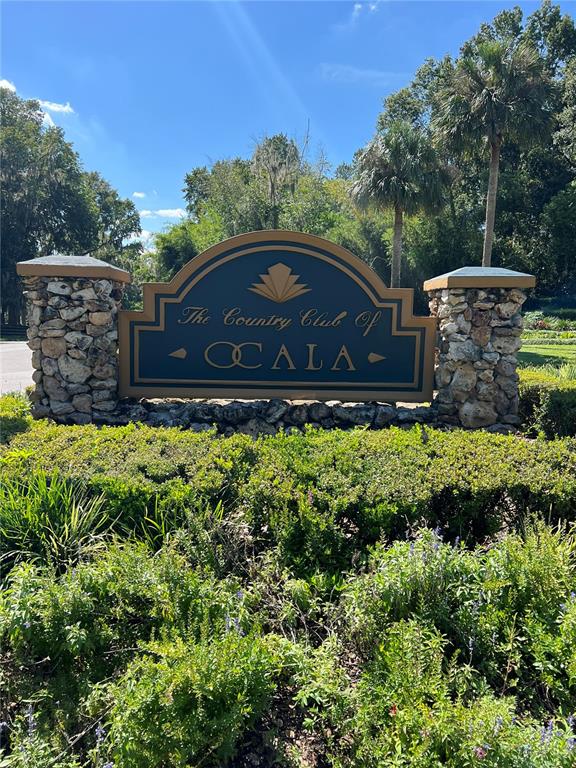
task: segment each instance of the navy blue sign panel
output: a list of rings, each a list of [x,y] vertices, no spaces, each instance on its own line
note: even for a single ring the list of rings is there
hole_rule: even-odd
[[[240,398],[285,397],[293,399],[347,400],[352,401],[385,400],[424,401],[432,398],[435,319],[412,316],[412,289],[388,289],[365,263],[341,247],[317,237],[286,231],[265,231],[241,235],[222,242],[190,261],[168,284],[145,284],[143,312],[120,312],[120,395],[143,397],[235,397]]]

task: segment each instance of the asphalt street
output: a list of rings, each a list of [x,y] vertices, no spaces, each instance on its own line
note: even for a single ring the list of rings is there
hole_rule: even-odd
[[[31,363],[32,352],[25,342],[0,342],[0,394],[4,394],[15,391],[22,391],[27,387],[33,384],[32,377],[33,369]]]

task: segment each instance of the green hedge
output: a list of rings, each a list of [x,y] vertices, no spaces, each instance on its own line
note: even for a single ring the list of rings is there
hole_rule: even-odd
[[[519,414],[522,419],[523,429],[530,435],[542,435],[549,439],[559,437],[576,436],[576,381],[568,379],[559,379],[548,373],[534,369],[525,371],[520,369],[520,382],[519,393],[520,397]]]
[[[282,561],[303,575],[321,567],[335,571],[347,567],[364,547],[383,536],[404,537],[413,526],[441,526],[448,535],[475,542],[508,527],[518,528],[533,514],[544,514],[551,520],[576,519],[576,454],[574,441],[530,441],[478,432],[446,432],[420,427],[379,431],[311,431],[303,435],[280,435],[255,441],[240,434],[224,440],[209,434],[132,425],[124,427],[68,427],[38,422],[28,431],[16,435],[4,452],[2,474],[8,490],[37,471],[60,474],[94,496],[102,495],[112,528],[119,532],[162,537],[188,520],[199,543],[205,526],[219,524],[235,546],[248,546],[257,553],[276,546]],[[17,502],[4,505],[11,526],[18,515]],[[210,552],[210,557],[225,567],[226,551]],[[29,516],[30,494],[23,492],[17,495]],[[14,527],[9,541],[3,546],[13,548]],[[0,507],[0,538],[3,529]]]

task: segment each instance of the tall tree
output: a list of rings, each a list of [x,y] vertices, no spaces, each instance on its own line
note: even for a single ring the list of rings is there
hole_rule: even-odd
[[[452,67],[437,95],[437,108],[434,114],[433,124],[440,141],[447,140],[455,150],[475,150],[482,140],[486,140],[490,155],[482,266],[491,266],[497,191],[501,149],[505,140],[511,140],[520,146],[526,146],[540,138],[550,125],[550,99],[552,92],[552,83],[545,70],[543,59],[530,43],[522,40],[518,42],[510,38],[498,40],[485,40],[464,47],[464,52]]]
[[[113,260],[129,256],[138,246],[125,244],[125,239],[140,232],[139,216],[131,201],[122,199],[98,174],[84,173],[78,156],[59,128],[45,127],[44,116],[37,101],[20,99],[13,91],[0,87],[0,201],[2,213],[2,254],[1,277],[2,314],[10,325],[21,321],[23,309],[22,294],[16,272],[16,262],[50,254],[54,252],[82,254],[91,252]]]
[[[277,229],[280,216],[282,199],[286,192],[294,193],[301,168],[301,158],[299,149],[294,140],[290,139],[284,134],[278,134],[271,137],[264,138],[257,146],[254,152],[252,160],[253,169],[256,176],[262,179],[264,184],[271,214],[270,222],[272,229]]]
[[[432,211],[438,209],[442,202],[444,186],[447,180],[430,140],[425,132],[405,122],[391,124],[386,132],[378,135],[356,156],[356,175],[351,187],[352,199],[362,208],[371,207],[392,209],[394,214],[391,274],[391,288],[400,286],[401,278],[403,223],[405,214],[413,214],[419,210]]]

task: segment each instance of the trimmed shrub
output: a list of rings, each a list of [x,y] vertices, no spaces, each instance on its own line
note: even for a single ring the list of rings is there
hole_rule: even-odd
[[[110,717],[110,752],[115,762],[127,768],[160,768],[167,765],[182,768],[190,765],[221,766],[224,761],[234,756],[238,740],[269,704],[274,690],[278,664],[271,642],[258,637],[243,637],[231,630],[222,639],[200,644],[187,644],[179,640],[149,646],[146,653],[132,664],[113,690],[114,704]]]

